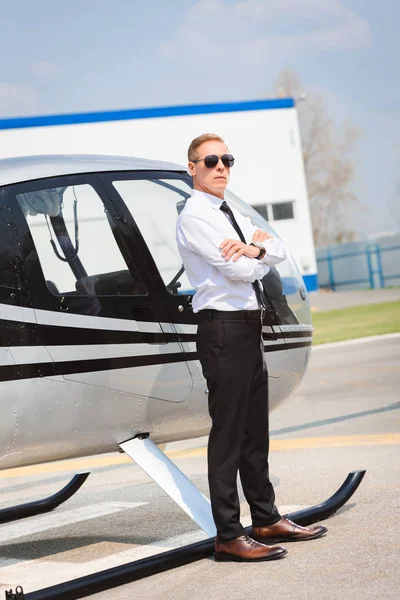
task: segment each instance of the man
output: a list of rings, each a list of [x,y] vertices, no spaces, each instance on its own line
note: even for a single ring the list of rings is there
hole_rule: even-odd
[[[319,537],[327,530],[324,526],[300,527],[280,515],[274,504],[275,497],[268,470],[269,432],[268,403],[268,377],[262,344],[262,321],[265,304],[258,280],[267,274],[272,266],[286,259],[286,251],[280,240],[254,227],[249,220],[227,205],[224,194],[234,160],[222,138],[214,134],[203,134],[191,142],[188,152],[188,167],[193,179],[193,193],[177,220],[177,242],[187,275],[196,292],[193,298],[193,309],[200,317],[197,340],[197,350],[209,391],[209,410],[212,422],[208,446],[208,473],[212,511],[217,530],[215,560],[258,561],[282,558],[287,550],[278,546],[268,546],[263,542],[303,540]],[[252,521],[252,537],[246,536],[240,521],[240,507],[236,482],[238,470],[246,499],[250,506]]]

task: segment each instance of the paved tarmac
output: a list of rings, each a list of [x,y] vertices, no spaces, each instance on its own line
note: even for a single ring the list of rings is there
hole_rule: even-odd
[[[319,290],[316,292],[311,292],[309,295],[311,307],[314,312],[319,311],[327,311],[356,306],[396,301],[400,300],[400,288],[385,288],[381,289],[354,290],[348,291],[335,291]]]
[[[343,600],[398,599],[400,585],[397,517],[399,513],[400,405],[400,334],[361,341],[314,348],[308,373],[296,393],[271,416],[271,476],[276,489],[277,503],[285,512],[314,504],[327,498],[339,487],[349,471],[366,467],[367,473],[360,487],[347,505],[325,523],[330,530],[323,538],[309,542],[286,544],[289,554],[282,560],[258,564],[216,563],[210,558],[91,596],[99,600],[143,597],[147,600],[264,599],[269,597],[302,600],[319,597],[325,600]],[[21,585],[28,592],[202,539],[206,537],[188,517],[135,465],[127,464],[125,455],[112,455],[0,473],[0,490],[3,507],[47,496],[62,487],[74,471],[91,467],[92,474],[77,495],[52,513],[0,526],[0,600],[4,598],[4,590]],[[168,445],[166,450],[177,465],[207,494],[205,438]],[[249,523],[247,506],[242,495],[242,521]]]

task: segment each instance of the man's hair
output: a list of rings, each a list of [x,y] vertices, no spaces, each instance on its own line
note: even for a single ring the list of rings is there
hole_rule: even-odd
[[[190,145],[188,149],[188,157],[189,163],[197,159],[197,150],[199,146],[203,143],[207,141],[219,141],[225,144],[225,141],[221,137],[216,134],[210,133],[204,133],[193,140]]]

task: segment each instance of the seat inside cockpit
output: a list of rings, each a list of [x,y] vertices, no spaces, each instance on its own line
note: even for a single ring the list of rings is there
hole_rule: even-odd
[[[87,184],[39,190],[16,195],[27,220],[35,246],[35,265],[38,258],[44,274],[48,290],[55,296],[74,297],[91,296],[129,296],[146,295],[146,290],[129,256],[125,256],[122,250],[124,245],[119,239],[120,234],[114,220],[93,188]],[[83,297],[79,302],[84,302]]]
[[[134,280],[129,270],[124,270],[87,276],[79,279],[75,282],[76,292],[80,295],[93,295],[97,296],[118,295],[142,295],[147,293],[144,286],[140,280]]]

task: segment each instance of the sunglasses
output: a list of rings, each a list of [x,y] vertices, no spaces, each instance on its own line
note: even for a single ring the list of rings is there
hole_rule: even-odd
[[[201,162],[199,161],[204,161],[205,167],[212,168],[216,167],[220,159],[224,166],[228,168],[233,167],[235,159],[231,154],[224,154],[220,156],[214,155],[208,155],[203,158],[192,161],[194,163]]]

